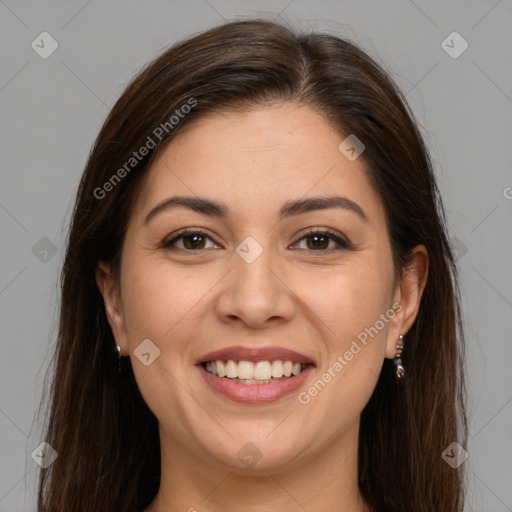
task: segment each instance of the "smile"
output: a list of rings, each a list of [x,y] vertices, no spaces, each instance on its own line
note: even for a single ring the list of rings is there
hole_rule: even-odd
[[[221,360],[216,360],[196,365],[209,388],[217,394],[232,401],[247,404],[263,404],[277,401],[298,390],[315,367],[313,364],[302,364],[289,361],[260,361],[253,363],[247,361]],[[252,376],[252,378],[239,378],[240,363],[242,364],[241,373],[242,377]],[[272,369],[275,369],[275,376],[282,372],[282,377],[272,377]],[[230,372],[233,377],[227,376],[226,371]],[[294,365],[296,374],[293,373]],[[217,370],[217,375],[212,372]],[[247,364],[251,363],[253,367]]]
[[[304,370],[307,365],[287,360],[275,360],[271,362],[267,360],[254,362],[250,361],[235,361],[231,360],[223,360],[207,361],[204,365],[206,371],[221,378],[227,378],[239,383],[248,384],[265,384],[298,375]]]

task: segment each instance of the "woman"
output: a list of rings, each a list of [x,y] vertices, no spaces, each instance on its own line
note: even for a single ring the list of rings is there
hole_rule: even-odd
[[[461,327],[456,269],[446,234],[443,209],[427,151],[408,106],[388,75],[367,55],[351,43],[329,35],[297,33],[272,21],[244,20],[225,24],[177,44],[152,62],[131,83],[109,114],[92,150],[78,190],[62,277],[62,307],[46,440],[60,456],[40,476],[39,511],[301,510],[450,512],[463,510],[463,465],[453,469],[441,456],[453,441],[466,446]]]

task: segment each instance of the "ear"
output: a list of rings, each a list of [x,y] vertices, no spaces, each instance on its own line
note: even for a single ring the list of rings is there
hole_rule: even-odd
[[[411,262],[403,271],[396,285],[393,304],[400,303],[402,308],[398,311],[390,324],[386,348],[386,358],[394,358],[396,351],[396,345],[399,339],[401,333],[404,337],[413,324],[416,318],[418,313],[423,292],[426,285],[428,273],[428,251],[424,245],[418,245],[412,251],[412,258]]]
[[[96,268],[95,276],[98,288],[103,297],[107,318],[117,345],[121,345],[121,355],[128,355],[128,349],[126,332],[122,310],[121,297],[118,284],[108,265],[103,262],[99,262]]]

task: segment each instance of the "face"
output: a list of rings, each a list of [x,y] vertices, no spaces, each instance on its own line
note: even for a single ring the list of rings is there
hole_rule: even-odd
[[[373,391],[385,357],[394,357],[396,342],[413,307],[404,307],[403,287],[395,279],[383,205],[366,177],[362,157],[351,161],[337,148],[345,136],[340,135],[315,111],[294,102],[237,113],[209,114],[179,134],[151,166],[129,223],[122,254],[120,288],[105,296],[112,328],[125,356],[129,354],[141,394],[159,421],[161,437],[176,453],[180,451],[207,463],[246,467],[251,457],[263,468],[284,467],[308,460],[325,449],[354,441],[361,412]],[[204,199],[216,205],[194,209],[171,199],[178,196],[191,200]],[[312,198],[338,198],[322,209]]]

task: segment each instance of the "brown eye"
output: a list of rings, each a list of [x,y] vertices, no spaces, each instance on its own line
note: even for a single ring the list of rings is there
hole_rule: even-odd
[[[205,244],[205,237],[200,234],[194,234],[192,235],[182,236],[183,244],[186,249],[190,250],[199,249],[203,249]]]
[[[340,249],[350,249],[350,244],[329,230],[312,230],[304,235],[297,243],[300,243],[302,240],[306,240],[306,245],[305,250],[324,252],[329,252],[332,250],[336,250],[336,246]],[[330,246],[331,241],[334,245]]]
[[[192,251],[207,249],[209,247],[205,247],[207,240],[211,240],[211,238],[203,232],[197,231],[183,231],[172,238],[171,240],[164,242],[163,247],[170,250],[177,249]]]
[[[307,240],[312,243],[307,245],[310,250],[311,249],[327,249],[329,245],[330,241],[332,241],[333,240],[329,237],[324,235],[319,235],[313,234],[315,235],[310,235],[306,237],[306,241]]]

